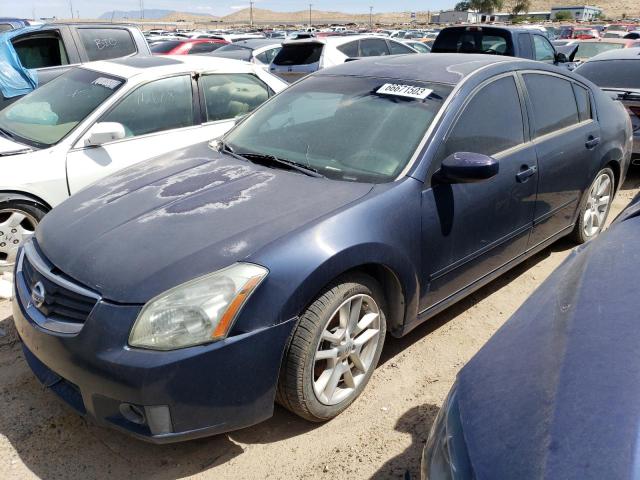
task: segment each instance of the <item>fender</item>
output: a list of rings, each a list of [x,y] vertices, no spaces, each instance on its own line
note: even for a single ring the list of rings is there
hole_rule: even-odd
[[[46,202],[34,195],[27,193],[23,192],[11,191],[0,191],[0,204],[4,203],[9,201],[16,200],[24,201],[30,203],[34,206],[46,209],[47,211],[51,210],[51,206]]]

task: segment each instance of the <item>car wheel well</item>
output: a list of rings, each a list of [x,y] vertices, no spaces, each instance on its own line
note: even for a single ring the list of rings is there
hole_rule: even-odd
[[[384,293],[387,310],[386,315],[388,332],[394,336],[400,336],[402,328],[404,324],[406,306],[405,301],[404,290],[398,277],[394,271],[385,265],[379,264],[365,264],[353,268],[345,272],[340,276],[358,272],[366,274],[375,279],[380,285]]]
[[[17,191],[0,191],[0,203],[11,201],[21,201],[32,202],[38,207],[48,212],[52,208],[49,204],[38,197],[34,195],[28,193]]]
[[[614,191],[615,193],[620,185],[621,172],[621,168],[619,162],[612,160],[603,167],[604,168],[611,168],[614,174],[615,185],[614,186]]]

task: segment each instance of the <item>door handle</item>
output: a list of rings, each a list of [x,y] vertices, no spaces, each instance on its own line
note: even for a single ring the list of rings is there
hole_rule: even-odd
[[[531,166],[523,165],[520,172],[516,174],[516,179],[519,183],[523,183],[527,181],[530,177],[536,174],[537,170],[537,166]]]
[[[592,149],[596,147],[600,142],[600,138],[590,135],[587,140],[587,141],[585,145],[587,149]]]

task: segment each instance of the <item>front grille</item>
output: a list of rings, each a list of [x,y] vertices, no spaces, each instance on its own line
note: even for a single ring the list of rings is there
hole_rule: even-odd
[[[40,305],[34,305],[42,314],[50,320],[83,324],[94,307],[97,302],[96,298],[84,295],[71,290],[52,280],[51,277],[56,277],[50,272],[46,276],[37,269],[27,255],[24,255],[22,262],[22,273],[24,280],[29,292],[33,293],[34,288],[39,282],[44,290],[44,299]]]

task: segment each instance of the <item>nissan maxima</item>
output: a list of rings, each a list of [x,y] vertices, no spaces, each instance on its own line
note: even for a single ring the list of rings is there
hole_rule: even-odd
[[[534,61],[496,56],[443,54],[364,59],[314,73],[266,102],[218,140],[177,150],[119,172],[81,191],[49,213],[18,255],[15,279],[14,318],[28,362],[40,380],[79,412],[102,423],[151,441],[166,442],[205,436],[248,426],[272,416],[275,401],[309,421],[326,421],[344,411],[361,393],[375,371],[386,335],[400,336],[561,237],[570,235],[581,244],[600,234],[614,196],[625,177],[631,152],[632,132],[626,109],[583,78]]]

